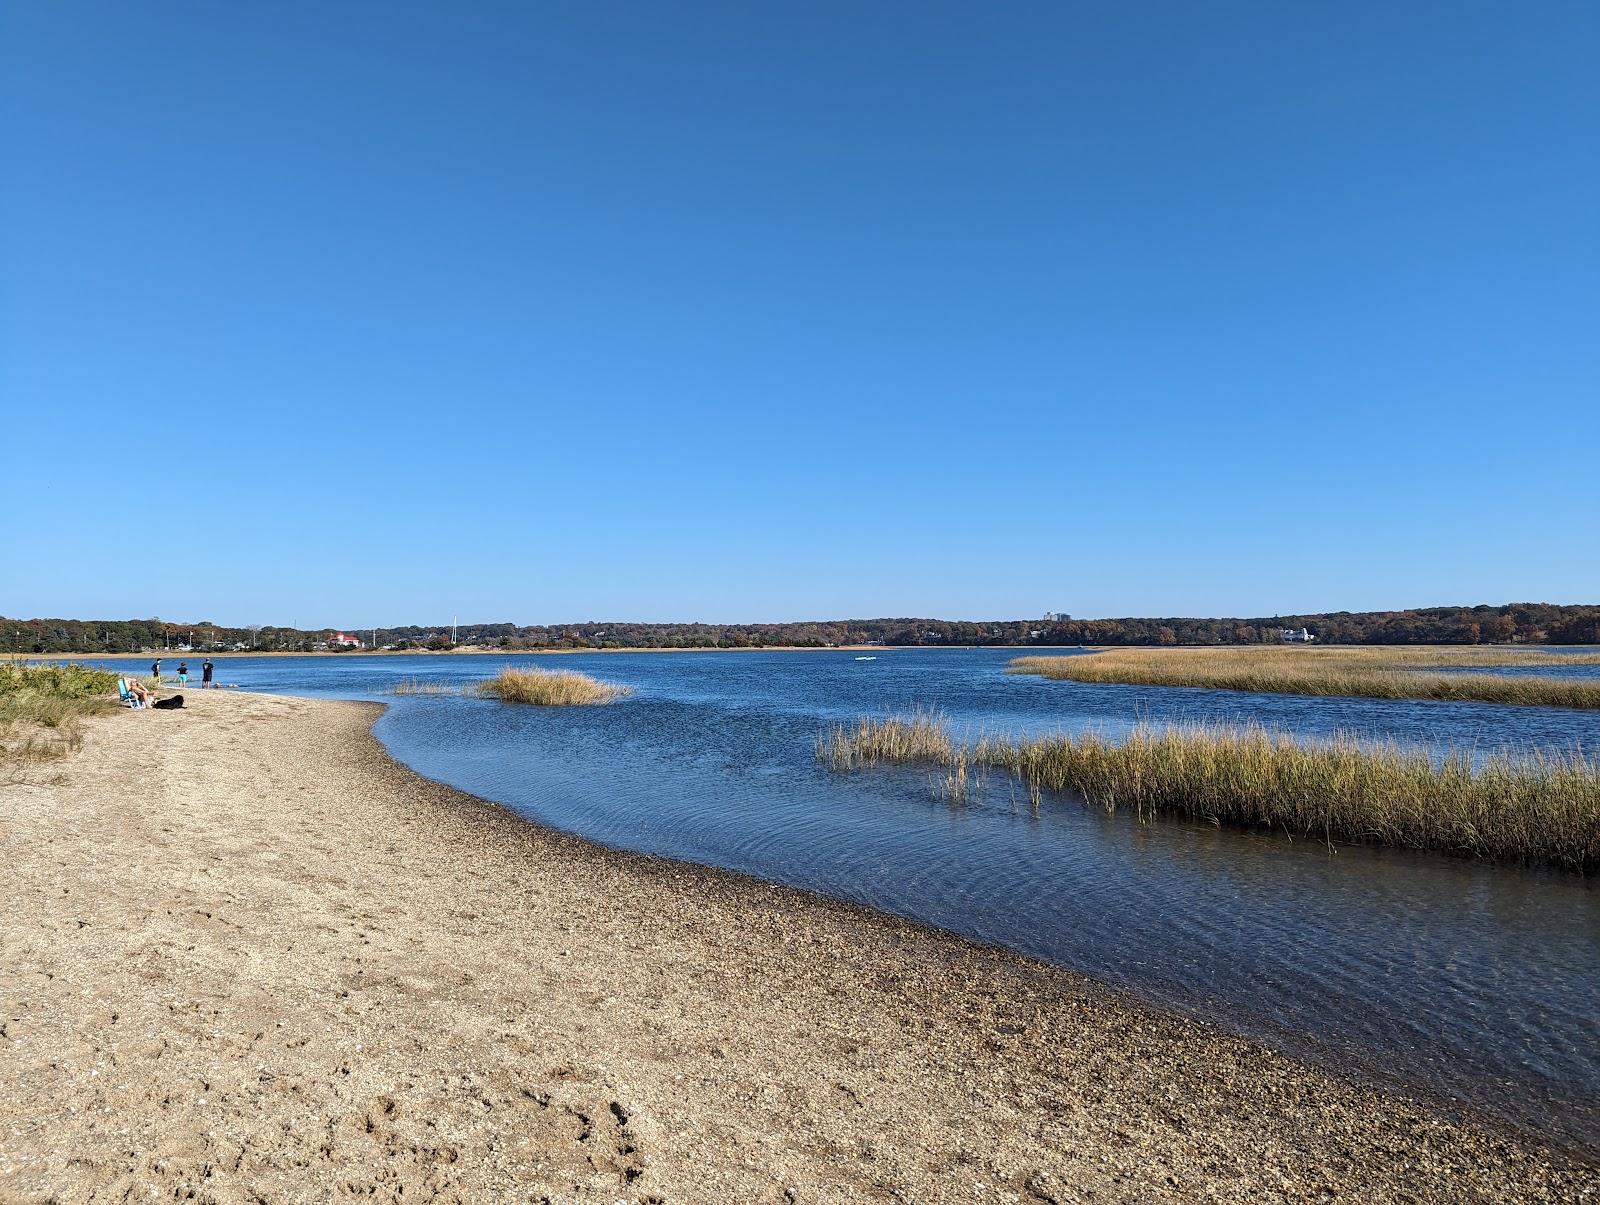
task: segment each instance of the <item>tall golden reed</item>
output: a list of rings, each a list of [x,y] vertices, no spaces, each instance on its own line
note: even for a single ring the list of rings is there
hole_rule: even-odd
[[[479,685],[477,693],[504,701],[549,706],[590,705],[608,703],[632,693],[632,688],[604,682],[579,672],[505,668],[494,678]]]
[[[462,689],[457,686],[430,679],[425,679],[412,676],[395,681],[389,689],[389,693],[400,696],[420,696],[457,695],[462,693]]]
[[[1010,771],[1037,797],[1041,790],[1070,793],[1107,810],[1130,809],[1139,816],[1172,815],[1248,827],[1266,827],[1321,840],[1368,843],[1553,865],[1583,872],[1600,868],[1600,761],[1578,752],[1491,757],[1475,765],[1469,754],[1455,753],[1440,759],[1394,745],[1368,745],[1346,737],[1306,743],[1256,727],[1140,727],[1119,743],[1094,734],[981,739],[968,746],[957,743],[938,720],[925,714],[907,718],[863,719],[854,726],[839,725],[818,741],[818,756],[840,771],[895,761],[955,767],[970,762]]]

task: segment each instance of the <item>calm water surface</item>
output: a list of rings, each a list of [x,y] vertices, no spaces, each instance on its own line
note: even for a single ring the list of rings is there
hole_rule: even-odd
[[[1249,834],[1172,821],[1140,825],[1061,799],[1033,812],[1013,782],[991,775],[976,802],[957,809],[937,800],[927,771],[891,768],[841,777],[815,762],[812,742],[832,721],[920,706],[936,707],[969,733],[1096,729],[1114,736],[1138,721],[1253,721],[1311,736],[1343,731],[1437,749],[1600,748],[1600,718],[1582,712],[1476,704],[1328,699],[1054,682],[1004,673],[1013,650],[885,650],[868,662],[854,652],[578,655],[550,658],[467,656],[225,659],[218,678],[253,689],[389,701],[376,732],[396,757],[428,776],[508,805],[536,821],[620,847],[730,868],[901,914],[1083,972],[1147,999],[1306,1056],[1465,1101],[1594,1152],[1600,1144],[1600,887],[1576,875]],[[455,697],[389,697],[401,677],[461,683],[491,676],[506,663],[578,669],[636,688],[635,696],[605,708],[544,709]]]

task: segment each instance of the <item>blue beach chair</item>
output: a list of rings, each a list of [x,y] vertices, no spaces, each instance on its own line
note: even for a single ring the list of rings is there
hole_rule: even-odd
[[[117,688],[120,701],[132,708],[139,709],[142,705],[138,698],[129,690],[126,678],[119,676],[117,683]]]

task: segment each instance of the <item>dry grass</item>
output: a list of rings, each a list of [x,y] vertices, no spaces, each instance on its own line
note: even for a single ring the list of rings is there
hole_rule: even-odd
[[[1130,809],[1140,816],[1175,815],[1240,826],[1273,828],[1330,842],[1349,841],[1548,864],[1586,872],[1600,867],[1600,762],[1578,753],[1493,758],[1476,766],[1466,753],[1439,759],[1396,746],[1366,746],[1348,738],[1306,743],[1254,727],[1141,727],[1119,744],[1093,734],[980,740],[969,746],[959,744],[930,716],[862,721],[854,728],[839,726],[818,743],[818,755],[840,771],[885,762],[933,764],[965,777],[967,763],[1006,769],[1026,784],[1033,799],[1043,790],[1071,793],[1107,810]]]
[[[409,678],[398,680],[390,688],[388,693],[399,696],[419,696],[458,695],[462,693],[461,687],[429,679],[423,679],[413,676]]]
[[[876,719],[862,716],[853,728],[838,724],[816,740],[817,757],[829,763],[833,769],[844,771],[885,763],[921,762],[943,764],[952,760],[956,747],[941,716],[935,712],[919,710],[905,716]]]
[[[816,756],[841,772],[887,763],[920,763],[940,767],[944,772],[935,785],[937,794],[954,804],[965,804],[971,795],[974,764],[967,749],[953,740],[940,713],[919,709],[909,714],[879,719],[863,717],[853,726],[837,725],[816,739]]]
[[[1017,658],[1011,664],[1012,671],[1081,682],[1212,688],[1291,694],[1469,701],[1591,709],[1600,707],[1600,682],[1537,676],[1439,672],[1447,667],[1466,668],[1600,664],[1600,653],[1549,654],[1498,647],[1269,647],[1116,649],[1075,656],[1033,656]]]
[[[81,720],[86,716],[113,709],[117,675],[72,664],[62,665],[0,665],[0,763],[17,764],[57,759],[78,750],[82,741]]]
[[[588,705],[608,703],[632,693],[632,688],[603,682],[580,672],[506,668],[495,677],[476,688],[480,694],[505,701],[550,706]]]

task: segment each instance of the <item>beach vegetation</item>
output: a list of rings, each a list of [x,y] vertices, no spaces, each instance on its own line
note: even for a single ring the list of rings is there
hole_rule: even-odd
[[[0,665],[0,760],[11,763],[52,759],[74,752],[82,743],[82,718],[114,708],[117,674],[74,664],[21,665]]]
[[[549,671],[537,669],[508,667],[476,688],[479,694],[509,702],[551,706],[589,705],[609,703],[632,693],[632,688],[602,681],[577,671]]]
[[[1600,868],[1600,760],[1578,751],[1476,758],[1462,751],[1439,756],[1390,743],[1373,745],[1347,736],[1309,742],[1254,726],[1140,726],[1119,742],[1094,733],[955,740],[938,720],[918,714],[837,725],[817,742],[817,755],[835,769],[851,770],[883,763],[928,764],[965,778],[967,764],[1007,771],[1026,786],[1032,801],[1049,792],[1114,812],[1126,810],[1142,820],[1162,815],[1285,833],[1329,843],[1363,843],[1550,865],[1586,872]]]
[[[1600,653],[1546,653],[1507,647],[1288,647],[1111,649],[1066,656],[1026,656],[1011,661],[1012,672],[1077,682],[1207,688],[1306,695],[1467,701],[1589,709],[1600,708],[1600,680],[1491,672],[1497,668],[1600,664]]]

